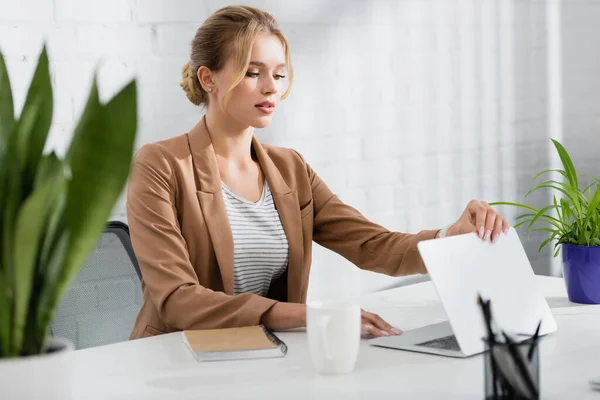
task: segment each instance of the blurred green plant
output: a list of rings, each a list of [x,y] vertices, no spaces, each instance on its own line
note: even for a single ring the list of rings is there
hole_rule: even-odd
[[[593,177],[589,178],[588,186],[581,188],[577,171],[567,150],[558,141],[551,139],[564,167],[560,170],[544,170],[534,177],[534,181],[543,175],[553,172],[558,173],[564,177],[564,181],[546,180],[533,187],[525,197],[540,189],[548,189],[554,192],[552,204],[540,209],[518,203],[506,202],[494,202],[489,205],[498,205],[515,206],[527,211],[519,215],[515,227],[526,225],[526,232],[540,231],[549,233],[549,237],[542,242],[539,248],[539,252],[550,243],[554,243],[554,258],[558,255],[560,249],[559,244],[568,244],[584,246],[600,246],[600,179]]]
[[[137,104],[136,83],[134,79],[105,104],[100,102],[96,79],[94,78],[85,109],[77,125],[65,156],[61,158],[55,153],[43,154],[53,114],[53,98],[47,50],[43,47],[20,116],[15,116],[10,82],[4,58],[0,52],[0,358],[23,356],[42,353],[54,314],[69,284],[79,271],[98,241],[113,208],[128,178],[137,126]]]

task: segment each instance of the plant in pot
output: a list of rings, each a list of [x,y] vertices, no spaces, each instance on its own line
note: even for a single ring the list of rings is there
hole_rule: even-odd
[[[550,243],[554,243],[554,258],[558,255],[562,247],[563,274],[569,298],[572,302],[588,304],[600,304],[600,182],[598,178],[590,177],[587,186],[580,186],[579,176],[568,152],[558,141],[552,140],[563,166],[562,170],[546,170],[539,173],[534,179],[554,171],[565,178],[559,181],[547,179],[533,187],[526,196],[540,189],[548,189],[554,192],[552,203],[540,209],[517,203],[507,202],[496,202],[490,204],[514,206],[525,210],[524,214],[518,215],[516,227],[525,225],[528,232],[538,231],[548,233],[549,237],[540,244],[539,252]]]
[[[68,285],[78,272],[95,246],[127,179],[130,169],[137,124],[137,100],[135,79],[107,102],[100,102],[95,78],[83,113],[74,131],[70,146],[62,158],[54,152],[44,153],[53,112],[53,98],[47,51],[44,47],[40,55],[20,116],[15,116],[10,82],[4,58],[0,52],[0,398],[68,398],[70,387],[68,372],[61,370],[59,360],[68,360],[69,343],[50,337],[49,328],[56,310]],[[35,376],[38,364],[56,362],[56,368],[44,368],[46,376]]]

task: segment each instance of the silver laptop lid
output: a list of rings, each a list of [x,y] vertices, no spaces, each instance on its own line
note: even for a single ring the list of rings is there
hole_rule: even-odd
[[[482,241],[475,233],[419,242],[418,248],[447,315],[462,352],[468,355],[481,352],[484,348],[482,338],[486,336],[483,320],[476,300],[478,292],[485,298],[491,299],[492,310],[497,326],[508,333],[533,334],[541,318],[541,335],[556,331],[557,326],[541,290],[536,282],[532,268],[515,229],[511,227],[509,233],[501,236],[495,244]]]

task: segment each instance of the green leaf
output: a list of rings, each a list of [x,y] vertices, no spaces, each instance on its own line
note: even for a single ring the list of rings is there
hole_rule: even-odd
[[[35,189],[40,188],[47,184],[51,184],[53,188],[52,195],[48,200],[48,214],[44,226],[37,257],[35,275],[33,281],[33,293],[32,300],[29,305],[27,324],[25,329],[21,354],[38,354],[43,350],[44,340],[47,335],[48,326],[41,325],[39,316],[47,312],[47,294],[55,284],[59,265],[55,265],[56,251],[60,237],[65,235],[64,216],[66,204],[66,177],[63,165],[54,152],[41,159],[35,182]]]
[[[0,229],[2,229],[2,251],[0,255],[2,258],[2,264],[7,267],[4,269],[6,282],[13,282],[12,269],[13,255],[14,227],[19,207],[22,200],[22,186],[20,178],[20,171],[18,159],[15,149],[15,143],[13,139],[9,143],[3,165],[3,170],[4,176],[1,177],[5,185],[3,188],[5,196],[1,209],[0,209],[2,225]]]
[[[561,209],[560,205],[559,205],[555,195],[553,195],[553,204],[557,213],[558,219],[563,225],[565,225],[565,221],[562,211],[561,213]]]
[[[41,353],[51,320],[67,286],[78,272],[96,243],[125,184],[129,174],[137,125],[137,97],[135,80],[127,85],[105,105],[100,103],[95,78],[86,106],[75,131],[64,162],[54,154],[43,156],[53,111],[53,99],[47,51],[43,48],[20,115],[16,120],[9,79],[4,60],[0,55],[0,357]]]
[[[587,230],[585,230],[582,233],[581,237],[580,235],[580,241],[579,241],[581,245],[589,245],[590,240],[591,236],[591,232]]]
[[[585,195],[577,188],[571,187],[568,183],[557,181],[547,180],[542,182],[537,185],[526,194],[526,197],[538,189],[543,188],[553,189],[561,192],[567,196],[567,198],[573,202],[578,202],[586,200]]]
[[[562,230],[564,227],[558,219],[549,215],[541,215],[540,219],[541,218],[542,218],[548,223],[554,226],[559,230]],[[534,217],[538,214],[536,213],[527,213],[520,216],[519,215],[519,219],[525,218]],[[527,223],[531,222],[531,220],[523,220],[518,223],[515,227],[515,228],[524,224]]]
[[[599,211],[598,208],[600,204],[600,184],[596,189],[595,193],[588,207],[587,213],[588,213],[587,217],[585,221],[585,225],[593,216],[593,215]]]
[[[72,159],[74,150],[78,148],[79,142],[84,135],[86,135],[88,127],[98,118],[98,110],[102,109],[100,102],[96,77],[94,77],[92,83],[91,89],[84,110],[77,126],[74,132],[71,143],[64,161],[70,164]]]
[[[30,300],[36,263],[41,240],[50,209],[49,204],[52,204],[52,194],[57,190],[53,181],[49,180],[32,194],[25,202],[19,212],[16,225],[14,248],[15,273],[14,278],[14,311],[13,334],[13,351],[15,355],[20,355],[22,350],[23,336]]]
[[[517,203],[511,202],[493,202],[488,204],[491,206],[503,206],[501,205],[512,206],[522,208],[532,211],[536,214],[539,210],[529,206]]]
[[[568,181],[572,188],[579,188],[578,180],[576,170],[572,161],[568,153],[564,147],[557,140],[551,139],[558,153],[564,168]]]
[[[14,120],[14,110],[11,85],[3,55],[0,52],[0,162],[3,158],[4,150],[9,136],[13,129],[15,121]]]
[[[554,234],[552,235],[556,235],[560,234],[560,231],[556,229],[548,228],[536,228],[531,230],[533,231],[531,232],[536,232],[540,231],[541,232],[546,232]]]
[[[541,175],[553,172],[557,172],[564,176],[566,178],[568,178],[566,172],[562,170],[553,169],[550,169],[542,171],[536,175],[533,179],[538,179]]]
[[[18,260],[14,254],[15,229],[17,214],[22,202],[28,197],[33,188],[33,178],[45,143],[52,117],[52,94],[47,54],[44,48],[38,61],[21,114],[4,144],[0,165],[0,215],[3,263],[6,267],[4,282],[14,282],[13,262]]]
[[[2,299],[0,303],[0,346],[3,356],[10,354],[12,339],[12,328],[14,315],[13,308],[14,294],[13,290],[14,274],[13,262],[14,256],[14,227],[21,198],[21,184],[18,163],[14,149],[14,134],[9,141],[6,153],[0,163],[0,182],[2,186],[0,193],[0,240],[0,287]]]
[[[48,134],[51,123],[53,108],[53,100],[48,58],[45,46],[38,60],[38,64],[34,73],[24,105],[22,112],[16,127],[17,133],[17,149],[24,174],[23,178],[26,194],[32,188],[33,182]]]
[[[533,192],[541,188],[553,189],[559,191],[565,195],[574,205],[577,211],[580,219],[583,213],[580,200],[582,196],[578,189],[574,189],[562,182],[550,181],[546,181],[537,185],[527,193],[525,197],[529,196]]]
[[[10,178],[10,170],[14,167],[11,165],[12,159],[10,145],[14,140],[13,132],[15,123],[11,84],[3,55],[0,52],[0,275],[8,272],[3,272],[4,268],[8,268],[7,259],[10,259],[10,254],[6,254],[7,250],[6,245],[10,244],[4,238],[7,234],[12,236],[8,228],[12,227],[12,221],[14,217],[6,216],[7,211],[7,203],[12,203],[11,208],[14,208],[14,201],[9,201],[9,197],[16,195],[11,190],[14,184]],[[0,313],[6,312],[10,304],[4,304],[7,298],[0,298]],[[0,276],[0,295],[2,290],[8,290],[8,286],[3,288],[3,284],[10,280],[8,276],[4,277]],[[5,330],[0,321],[0,350],[5,341],[3,341]]]
[[[543,249],[552,239],[552,237],[551,237],[547,239],[542,242],[538,250],[538,253],[540,253]]]
[[[8,283],[4,276],[5,274],[0,271],[0,358],[1,358],[10,353],[10,331],[12,318],[11,301],[11,297],[8,291]]]
[[[20,116],[14,127],[13,132],[9,137],[0,164],[0,219],[2,233],[3,259],[4,265],[8,266],[12,265],[13,255],[13,240],[16,217],[21,203],[28,197],[32,190],[34,176],[45,142],[51,121],[52,111],[52,95],[47,55],[44,48],[41,54]],[[5,276],[7,282],[13,282],[12,276]]]
[[[43,156],[40,160],[39,166],[34,182],[34,187],[39,187],[48,180],[53,179],[57,179],[58,175],[64,176],[63,169],[64,171],[64,165],[53,150],[50,154]]]
[[[57,179],[57,195],[51,207],[51,211],[42,242],[40,261],[44,268],[39,271],[38,277],[43,283],[39,289],[36,307],[30,310],[38,319],[31,338],[26,344],[27,350],[34,354],[39,353],[48,329],[48,325],[56,311],[52,307],[52,299],[57,290],[62,266],[64,262],[68,241],[68,233],[66,225],[66,207],[67,183],[61,161],[56,159],[52,153],[45,162],[50,169],[54,169]]]
[[[515,230],[516,229],[525,224],[529,223],[531,221],[529,220],[523,220],[525,221],[520,221],[520,222],[514,225]]]
[[[600,185],[600,180],[596,179],[597,178],[593,178],[591,179],[595,181],[590,183],[581,191],[585,192],[589,190],[592,186],[596,185]]]
[[[70,151],[72,158],[71,162],[72,178],[67,197],[67,218],[70,231],[70,243],[67,261],[81,266],[95,245],[126,182],[129,173],[137,125],[136,120],[136,82],[131,82],[107,104],[85,122],[90,125],[84,128],[86,132],[73,143],[74,147]]]
[[[137,126],[137,104],[136,85],[134,80],[126,86],[107,104],[103,106],[96,102],[92,93],[87,105],[68,154],[72,175],[67,194],[66,220],[69,232],[68,245],[64,261],[56,287],[50,298],[48,308],[50,314],[62,296],[67,285],[79,270],[96,244],[99,236],[102,232],[118,197],[120,196],[129,174]],[[48,312],[43,320],[50,318]]]
[[[55,246],[53,248],[46,267],[45,283],[39,295],[38,299],[37,320],[38,322],[35,328],[35,336],[31,341],[32,354],[39,353],[42,346],[47,335],[47,332],[56,312],[57,300],[61,299],[60,291],[63,286],[60,281],[61,268],[63,267],[66,254],[68,247],[68,234],[65,228],[59,230]]]
[[[515,219],[518,220],[525,218],[529,216],[532,216],[536,214],[528,213],[524,213],[526,214],[522,214],[516,217]]]
[[[569,224],[570,219],[576,219],[576,218],[572,209],[570,205],[565,199],[562,198],[559,200],[560,208],[562,211],[564,218],[564,222],[565,224]]]
[[[546,213],[549,211],[555,208],[557,206],[552,205],[544,207],[540,210],[536,214],[530,222],[527,228],[527,230],[531,229],[532,226],[541,218],[546,218],[546,219],[551,216]]]
[[[39,187],[49,180],[53,180],[57,186],[56,191],[57,195],[53,198],[54,202],[51,208],[52,209],[45,232],[40,260],[44,266],[49,256],[52,251],[52,247],[56,244],[58,227],[63,218],[64,210],[66,203],[66,195],[67,183],[63,163],[58,158],[54,152],[42,158],[35,183],[35,187]]]

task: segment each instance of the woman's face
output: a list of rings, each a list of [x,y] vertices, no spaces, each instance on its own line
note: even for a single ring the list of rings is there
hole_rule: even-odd
[[[210,105],[220,107],[225,96],[225,114],[245,126],[252,126],[256,128],[266,127],[271,121],[275,110],[280,101],[282,95],[286,88],[284,79],[286,70],[284,49],[282,43],[276,36],[269,34],[259,34],[254,43],[251,53],[250,62],[243,80],[230,92],[225,94],[228,87],[232,80],[234,69],[232,57],[226,62],[224,68],[214,75],[216,89],[217,104]]]

